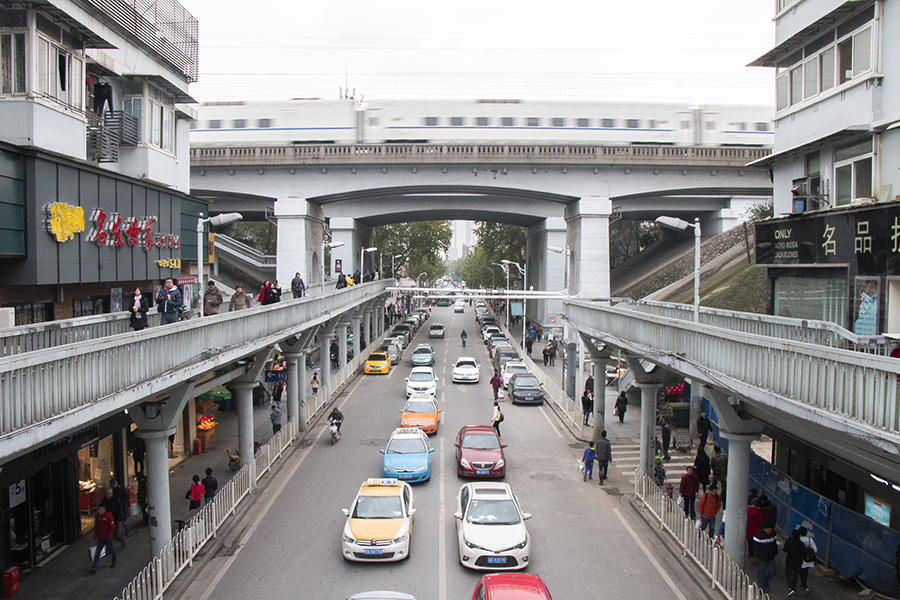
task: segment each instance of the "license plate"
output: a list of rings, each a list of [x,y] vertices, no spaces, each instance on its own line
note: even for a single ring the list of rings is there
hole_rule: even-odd
[[[506,564],[508,558],[504,557],[487,557],[487,563],[490,564]]]
[[[365,555],[379,555],[383,554],[383,549],[379,548],[376,548],[372,549],[365,549],[364,552]],[[505,558],[504,561],[505,563]]]
[[[489,470],[476,470],[476,475],[489,475]]]
[[[535,399],[532,397],[526,397],[525,400],[528,401],[532,401]]]
[[[400,479],[409,479],[413,478],[413,475],[409,474],[401,474],[397,477]]]

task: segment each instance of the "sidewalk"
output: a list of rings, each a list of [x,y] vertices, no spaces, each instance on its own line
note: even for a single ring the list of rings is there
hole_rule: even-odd
[[[110,600],[121,595],[122,591],[151,561],[149,529],[143,526],[142,518],[140,514],[128,518],[131,533],[124,550],[120,550],[120,542],[114,542],[118,561],[116,569],[110,569],[111,559],[107,556],[101,559],[97,574],[91,575],[88,548],[96,545],[91,532],[72,544],[63,547],[41,566],[26,572],[20,572],[20,589],[15,598],[22,600],[58,600],[77,598],[89,598],[93,600]],[[233,451],[238,447],[238,415],[236,410],[224,412],[213,410],[217,422],[215,443],[207,453],[190,456],[170,470],[170,496],[173,533],[177,531],[176,520],[187,517],[189,501],[184,498],[195,473],[205,478],[205,468],[212,468],[221,488],[234,474],[228,467],[228,458],[224,449],[229,448]],[[267,402],[260,406],[253,406],[254,436],[256,441],[265,442],[273,435],[270,419],[271,405]],[[304,369],[301,373],[309,394],[309,371]],[[281,408],[286,411],[285,402]]]
[[[623,424],[613,415],[614,405],[619,390],[614,386],[606,387],[605,422],[608,438],[612,444],[613,464],[609,466],[610,478],[608,488],[616,487],[630,496],[629,486],[633,486],[633,473],[639,462],[641,408],[639,404],[629,404]],[[809,598],[843,600],[860,597],[861,589],[858,584],[848,581],[820,562],[809,572]],[[676,499],[679,481],[686,465],[693,464],[698,440],[693,440],[692,450],[670,450],[672,460],[665,464],[668,474],[668,482],[674,486]],[[785,537],[779,534],[779,554],[776,573],[770,583],[770,598],[787,597],[789,589],[785,579],[783,545]],[[593,426],[580,426],[581,420],[573,424],[570,418],[558,414],[559,422],[565,425],[574,437],[586,443],[593,439]],[[544,366],[540,353],[541,343],[534,346],[532,356],[536,366],[558,384],[562,382],[562,366],[558,360],[553,367]],[[659,525],[652,514],[640,508],[639,503],[632,498],[631,502],[637,514],[651,527],[658,529]],[[743,569],[752,582],[756,582],[757,567],[746,560]],[[660,533],[670,547],[681,553],[676,540],[666,533]],[[521,329],[511,332],[521,348]],[[544,403],[558,413],[557,407],[551,402]],[[712,443],[707,443],[706,450],[712,452]],[[796,595],[804,595],[799,589]]]

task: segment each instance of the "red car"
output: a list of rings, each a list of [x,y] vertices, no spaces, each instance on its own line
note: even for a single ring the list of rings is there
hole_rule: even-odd
[[[552,600],[550,593],[539,575],[520,573],[497,573],[483,576],[476,587],[472,599],[477,600]]]
[[[506,463],[503,449],[508,445],[501,443],[493,427],[488,425],[470,425],[461,427],[454,443],[456,449],[456,459],[458,467],[458,477],[469,477],[502,478],[506,476]]]

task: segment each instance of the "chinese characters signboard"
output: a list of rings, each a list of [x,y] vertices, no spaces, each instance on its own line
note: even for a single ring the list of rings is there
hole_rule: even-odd
[[[108,215],[100,208],[94,208],[91,217],[92,227],[87,237],[88,241],[99,246],[110,246],[117,249],[129,246],[138,246],[148,252],[152,249],[180,249],[181,244],[180,236],[161,232],[155,230],[158,220],[156,216],[132,217],[122,218],[118,212]],[[74,238],[74,234],[85,231],[84,209],[59,202],[46,206],[48,232],[55,236],[57,242],[61,243]]]

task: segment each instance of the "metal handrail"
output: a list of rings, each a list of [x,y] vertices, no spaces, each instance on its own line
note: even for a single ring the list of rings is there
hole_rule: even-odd
[[[129,332],[130,328],[128,312],[118,312],[18,326],[0,330],[0,357],[3,357],[50,348],[67,344],[78,343]],[[160,316],[154,309],[147,313],[149,326],[154,327],[159,324]]]

